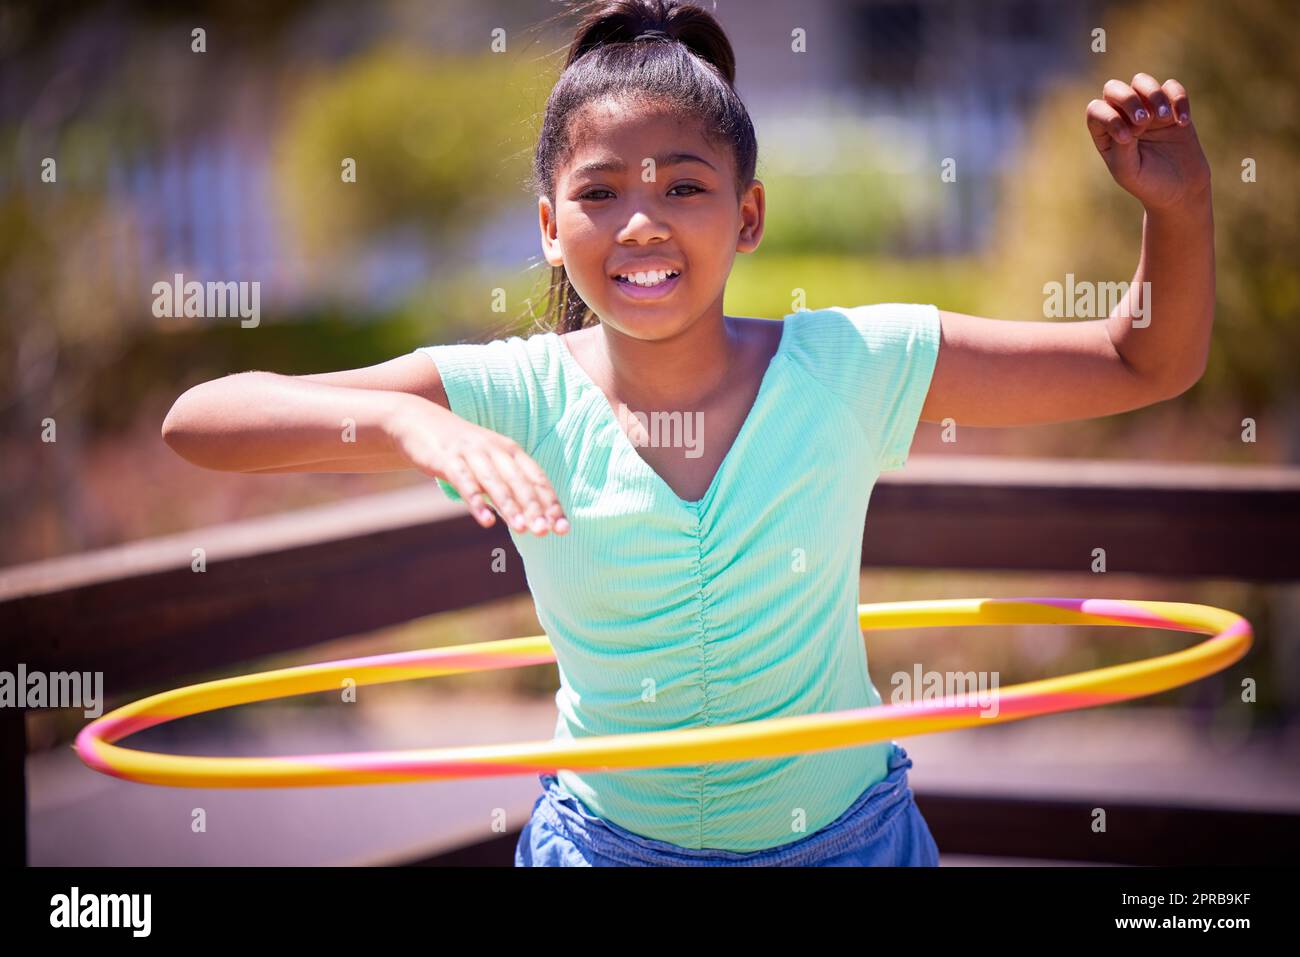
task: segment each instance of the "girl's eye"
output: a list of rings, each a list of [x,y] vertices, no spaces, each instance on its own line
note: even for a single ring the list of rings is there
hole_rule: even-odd
[[[596,188],[588,191],[580,195],[579,199],[586,200],[590,199],[593,200],[601,198],[597,194],[607,194],[612,195],[611,191],[600,188]],[[706,191],[701,188],[690,184],[681,184],[673,188],[670,193],[683,189],[693,190],[693,192],[684,195],[692,195]]]

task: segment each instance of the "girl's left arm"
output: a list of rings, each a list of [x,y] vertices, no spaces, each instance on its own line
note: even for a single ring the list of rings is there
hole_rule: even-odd
[[[1215,298],[1213,230],[1209,166],[1195,133],[1186,92],[1175,79],[1161,84],[1141,72],[1128,84],[1112,79],[1103,88],[1103,98],[1090,101],[1085,118],[1095,145],[1116,182],[1145,206],[1140,256],[1131,286],[1108,317],[1071,322],[999,320],[941,311],[941,345],[921,420],[937,422],[947,418],[972,426],[1012,426],[1091,418],[1127,411],[1176,397],[1201,379],[1208,357]]]

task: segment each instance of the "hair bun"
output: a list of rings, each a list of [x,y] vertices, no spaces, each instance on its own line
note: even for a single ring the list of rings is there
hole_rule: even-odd
[[[702,7],[682,0],[594,0],[577,7],[583,14],[565,62],[565,69],[596,47],[604,44],[635,43],[654,40],[681,44],[703,61],[712,65],[730,86],[735,84],[735,55],[725,33],[713,15]]]

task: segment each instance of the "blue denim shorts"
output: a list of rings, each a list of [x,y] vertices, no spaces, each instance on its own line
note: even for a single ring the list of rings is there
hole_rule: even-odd
[[[864,791],[839,818],[808,836],[774,848],[743,852],[720,849],[691,849],[638,835],[592,814],[580,800],[561,789],[554,774],[541,774],[543,794],[538,798],[517,842],[514,866],[939,866],[939,850],[915,802],[906,777],[912,762],[904,748],[894,742],[887,776]]]

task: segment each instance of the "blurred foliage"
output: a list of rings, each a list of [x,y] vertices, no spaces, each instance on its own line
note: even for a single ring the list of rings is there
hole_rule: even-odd
[[[832,111],[821,117],[784,116],[762,126],[757,176],[765,185],[766,219],[762,249],[775,253],[807,252],[881,254],[898,248],[909,227],[936,218],[948,193],[934,189],[932,170],[923,147],[909,138],[907,128],[882,121],[872,123],[852,114],[842,115]]]
[[[1218,0],[1158,1],[1120,10],[1106,21],[1110,52],[1094,57],[1091,75],[1060,86],[1040,102],[1019,158],[1013,158],[1006,178],[997,237],[989,252],[998,292],[990,307],[1009,318],[1042,319],[1043,285],[1073,272],[1077,281],[1131,279],[1141,235],[1141,205],[1113,182],[1090,140],[1084,119],[1085,106],[1112,76],[1127,82],[1138,72],[1179,80],[1188,92],[1194,125],[1212,168],[1216,242],[1217,310],[1209,367],[1200,385],[1179,400],[1209,406],[1233,396],[1248,404],[1280,401],[1300,390],[1300,279],[1295,258],[1300,244],[1300,194],[1294,176],[1300,155],[1300,59],[1294,55],[1295,0],[1245,0],[1228,4]],[[1256,160],[1258,182],[1242,182],[1242,163],[1246,157]]]
[[[803,289],[809,310],[836,305],[850,307],[875,302],[914,302],[939,304],[941,308],[959,311],[984,299],[986,281],[982,263],[974,259],[892,259],[880,257],[853,257],[840,254],[769,254],[765,240],[756,253],[738,256],[725,292],[727,313],[777,319],[793,309],[794,290]]]
[[[499,55],[455,56],[382,45],[338,66],[311,72],[292,95],[279,130],[275,161],[275,189],[286,221],[294,225],[305,249],[311,253],[367,244],[376,234],[401,226],[412,226],[430,242],[450,245],[480,225],[484,217],[518,202],[532,154],[531,105],[521,93],[537,83],[537,67],[526,59]],[[342,161],[349,157],[356,160],[358,189],[342,181]]]
[[[87,165],[102,157],[88,124],[72,124],[61,133],[81,151],[58,161],[59,189],[39,182],[39,159],[29,159],[29,169],[38,171],[0,195],[0,339],[0,429],[7,434],[23,431],[31,438],[47,416],[57,419],[62,452],[71,456],[84,426],[79,417],[87,402],[99,398],[90,382],[97,371],[103,370],[134,335],[127,317],[107,290],[113,289],[112,259],[102,253],[122,240],[125,226],[97,184],[81,174]],[[71,496],[74,467],[68,462],[49,486]],[[23,153],[23,136],[13,128],[0,132],[0,148]],[[107,402],[114,394],[111,386],[102,398]],[[39,489],[19,488],[18,493],[36,493]],[[8,503],[7,488],[0,495]]]

